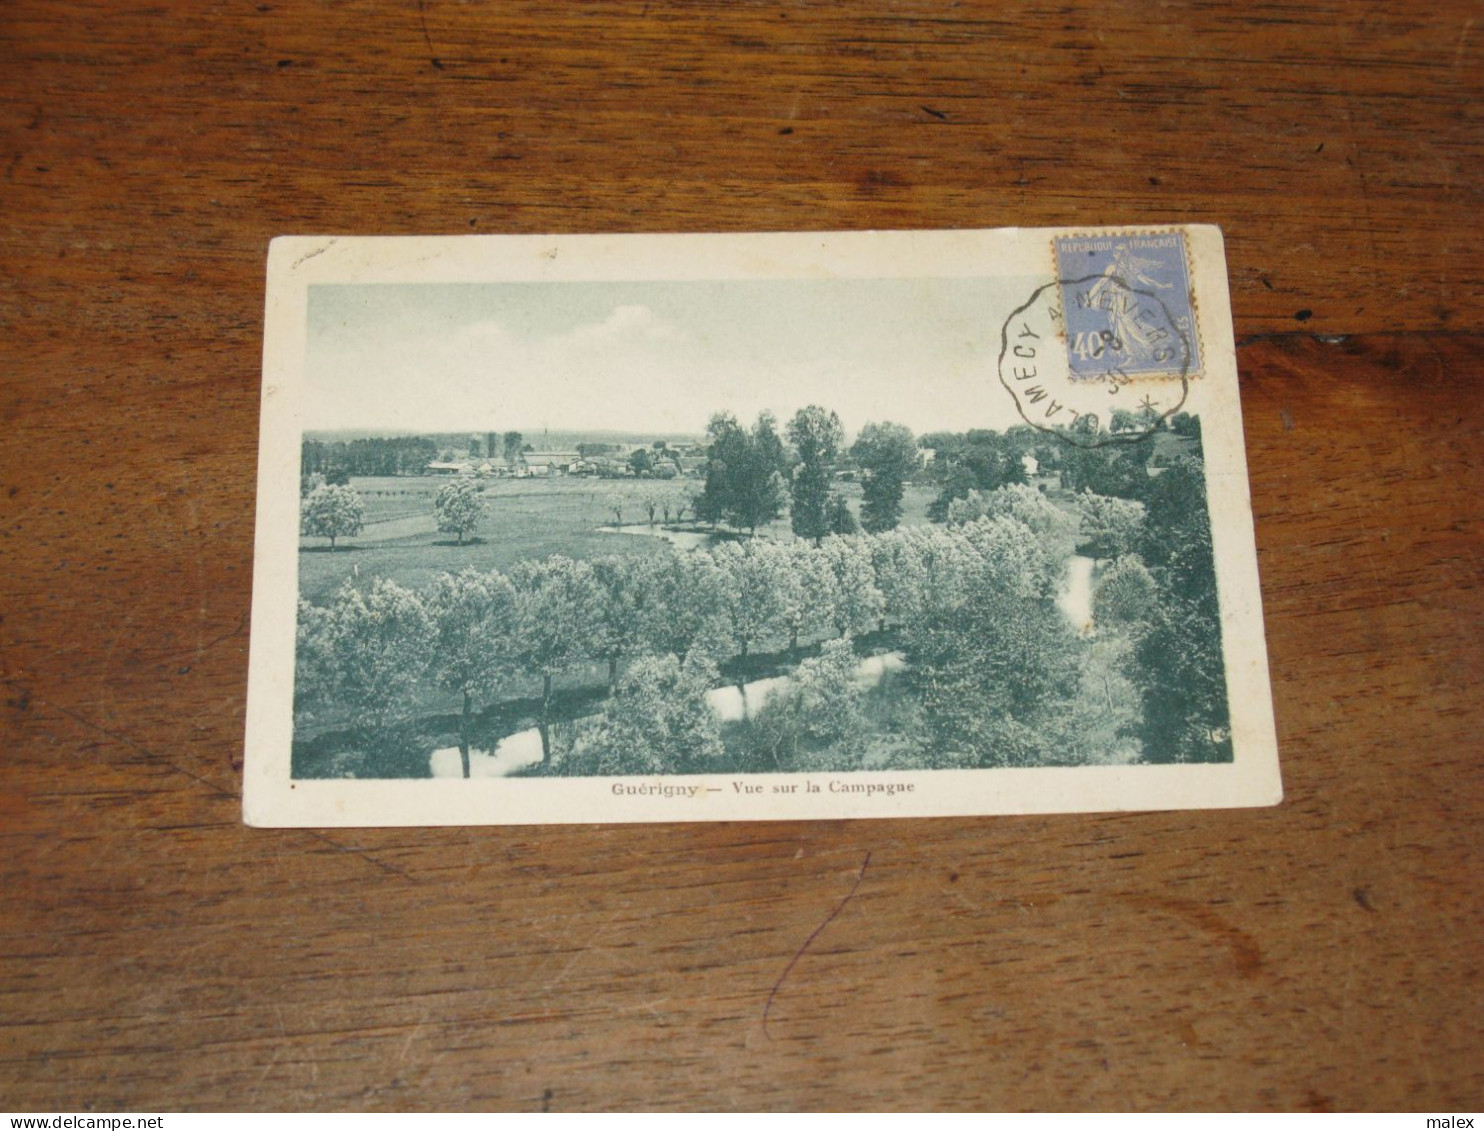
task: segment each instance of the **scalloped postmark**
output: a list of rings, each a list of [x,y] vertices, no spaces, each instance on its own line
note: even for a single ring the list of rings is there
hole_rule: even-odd
[[[1097,447],[1142,441],[1186,404],[1190,379],[1200,373],[1201,348],[1183,232],[1140,233],[1056,236],[1053,241],[1058,277],[1036,289],[1002,325],[998,372],[1025,422],[1080,447]]]

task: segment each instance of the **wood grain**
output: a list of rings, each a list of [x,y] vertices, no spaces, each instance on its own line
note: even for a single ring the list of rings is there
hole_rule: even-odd
[[[0,555],[1,734],[0,1102],[13,1109],[340,1108],[1445,1108],[1477,1105],[1481,951],[1480,600],[1481,78],[1472,5],[1152,4],[147,5],[12,2],[0,9]],[[931,821],[528,829],[254,831],[238,820],[264,250],[277,233],[731,230],[1097,224],[1174,220],[1220,222],[1228,240],[1254,504],[1288,801],[1269,811]]]

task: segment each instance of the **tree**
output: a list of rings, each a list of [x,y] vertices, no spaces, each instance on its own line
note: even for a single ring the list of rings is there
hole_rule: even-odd
[[[1134,650],[1135,678],[1143,699],[1143,717],[1140,730],[1147,759],[1157,762],[1203,762],[1231,760],[1232,754],[1220,616],[1203,461],[1184,455],[1150,483],[1141,555],[1158,585],[1147,629],[1137,639]]]
[[[335,658],[329,611],[299,598],[296,625],[295,672],[293,703],[295,716],[310,716],[314,708],[332,699],[335,687]]]
[[[1135,640],[1134,659],[1143,708],[1140,730],[1146,759],[1156,763],[1216,762],[1232,760],[1230,719],[1216,610],[1205,603],[1172,598],[1165,592],[1151,611],[1149,627]]]
[[[1042,583],[1054,589],[1063,576],[1067,559],[1074,553],[1079,520],[1052,503],[1038,491],[1026,485],[1012,485],[984,494],[972,490],[966,498],[950,503],[948,519],[951,525],[976,526],[981,519],[1010,519],[1028,529],[1033,536],[1029,544],[1034,552],[1023,564],[1028,576],[1032,573]],[[966,535],[972,542],[983,538],[982,530],[966,530]],[[1028,544],[1016,539],[1017,551]]]
[[[898,620],[909,639],[917,622],[936,618],[953,618],[971,600],[971,582],[988,567],[985,553],[970,542],[963,528],[946,529],[938,527],[917,527],[901,532],[909,547],[902,563],[906,573],[898,583],[897,599],[901,602]],[[994,557],[1003,556],[995,550]]]
[[[301,441],[301,477],[308,477],[321,473],[328,464],[328,454],[327,445],[323,442],[306,438]]]
[[[460,477],[451,480],[440,488],[435,498],[434,507],[438,531],[446,533],[457,533],[459,546],[463,544],[464,535],[473,531],[485,515],[485,504],[481,497],[482,487],[473,479]]]
[[[858,730],[861,688],[856,676],[858,664],[849,636],[824,643],[819,656],[802,662],[791,682],[790,691],[797,704],[805,735],[819,742],[832,742],[851,737]]]
[[[986,496],[990,513],[955,527],[918,527],[898,533],[904,545],[883,561],[895,600],[905,606],[899,634],[910,664],[906,677],[917,695],[924,732],[920,757],[931,768],[1041,763],[1058,755],[1040,735],[1047,721],[1065,709],[1080,680],[1080,645],[1054,602],[1061,575],[1049,563],[1065,564],[1076,522],[1027,488],[1009,487]]]
[[[1176,435],[1199,440],[1201,436],[1201,429],[1199,417],[1188,412],[1182,411],[1174,414],[1170,421],[1171,429]]]
[[[1142,502],[1084,492],[1076,498],[1080,515],[1080,538],[1095,559],[1113,559],[1133,552],[1142,538],[1146,509]]]
[[[361,532],[364,526],[364,506],[358,492],[347,486],[328,483],[313,490],[303,502],[301,510],[301,531],[304,535],[329,537],[332,550],[338,537],[353,537]]]
[[[775,469],[768,469],[765,475],[760,467],[748,478],[744,490],[739,493],[738,505],[731,514],[736,526],[747,528],[750,534],[755,534],[758,526],[772,522],[781,515],[788,499],[787,483],[781,472]]]
[[[839,753],[830,748],[858,734],[861,725],[860,706],[862,691],[856,677],[858,663],[848,638],[825,642],[819,656],[802,661],[788,681],[769,696],[751,724],[749,737],[754,759],[762,764],[746,767],[761,772],[786,770],[842,768]],[[847,760],[859,767],[859,754],[847,755]]]
[[[657,557],[654,569],[655,601],[649,605],[643,618],[644,649],[657,654],[673,653],[685,661],[695,651],[720,659],[729,657],[730,635],[722,605],[724,582],[721,571],[711,554],[703,552],[682,552]]]
[[[883,605],[877,628],[885,631],[888,619],[901,623],[910,617],[918,606],[924,580],[922,565],[917,549],[917,538],[905,531],[891,531],[873,536],[867,543],[875,584],[883,597]]]
[[[760,414],[751,432],[745,431],[731,414],[716,414],[708,426],[709,444],[705,488],[698,501],[698,516],[714,523],[723,520],[755,534],[757,527],[772,521],[781,514],[786,496],[786,486],[782,474],[786,461],[786,454],[771,413]]]
[[[845,536],[859,533],[860,526],[844,497],[837,493],[831,492],[826,512],[829,534]]]
[[[1169,583],[1179,596],[1199,600],[1215,594],[1215,576],[1203,460],[1183,455],[1149,484],[1146,500],[1146,518],[1139,547],[1140,555],[1152,570],[1165,569]]]
[[[523,463],[524,439],[521,433],[517,431],[507,431],[502,438],[503,455],[508,466],[513,470],[517,469]]]
[[[1158,583],[1136,555],[1121,556],[1099,579],[1093,591],[1093,619],[1099,630],[1106,629],[1136,637],[1146,631],[1158,597]]]
[[[721,607],[739,655],[747,658],[751,644],[780,626],[785,609],[781,596],[783,585],[783,557],[772,542],[754,539],[744,543],[731,542],[718,547],[712,554],[721,576]]]
[[[767,411],[760,413],[749,436],[740,475],[734,484],[731,518],[735,525],[746,528],[754,535],[757,527],[773,521],[781,514],[787,498],[787,486],[782,474],[787,465],[787,455],[782,441],[776,433],[776,419]]]
[[[654,465],[654,457],[648,449],[640,448],[630,453],[627,461],[630,468],[636,476],[645,476],[652,472]]]
[[[657,488],[655,494],[662,516],[662,521],[666,524],[683,521],[685,516],[693,501],[690,493],[682,486],[677,484],[671,486]]]
[[[627,557],[610,556],[592,561],[593,576],[599,591],[598,617],[591,643],[593,656],[608,663],[608,678],[610,693],[617,683],[619,661],[643,650],[647,642],[647,626],[660,597],[657,575],[659,556]]]
[[[791,527],[795,535],[818,542],[830,532],[829,513],[831,474],[844,434],[838,415],[814,404],[798,411],[788,426],[788,439],[795,449],[800,463],[794,468],[791,490]]]
[[[944,521],[952,500],[966,497],[970,491],[990,492],[1005,486],[1027,483],[1024,459],[1030,441],[1020,433],[1008,432],[1002,435],[991,430],[975,429],[960,437],[936,435],[932,437],[938,444],[934,472],[941,485],[939,495],[928,508],[929,519],[936,522]]]
[[[1084,446],[1080,444],[1066,444],[1060,454],[1061,485],[1069,491],[1089,491],[1102,495],[1127,499],[1140,497],[1149,482],[1145,462],[1156,450],[1152,440],[1135,444],[1113,443],[1097,446]],[[1090,418],[1084,414],[1078,424]]]
[[[837,594],[835,576],[821,551],[805,541],[795,541],[777,546],[780,557],[778,597],[782,606],[780,621],[789,633],[789,651],[797,654],[800,637],[804,635],[823,635],[832,627]]]
[[[708,443],[704,487],[695,500],[694,511],[697,518],[714,526],[725,518],[733,503],[735,477],[745,458],[746,436],[735,416],[730,413],[718,413],[713,415],[707,426]]]
[[[434,645],[431,668],[439,687],[462,695],[460,748],[463,777],[470,777],[470,729],[474,697],[493,689],[510,669],[515,623],[516,592],[508,579],[498,572],[484,573],[466,569],[457,575],[443,573],[434,579],[423,600],[434,631]]]
[[[789,456],[782,438],[778,435],[776,417],[768,410],[759,413],[750,435],[751,446],[757,463],[756,474],[762,480],[770,479],[773,475],[787,470],[789,466]]]
[[[905,427],[887,422],[882,424],[868,423],[850,450],[863,472],[863,499],[860,516],[861,525],[869,534],[894,530],[900,522],[906,483],[918,467],[919,449],[911,431]]]
[[[601,715],[583,728],[574,744],[571,760],[574,772],[607,776],[699,772],[712,767],[723,752],[717,716],[706,701],[706,694],[717,674],[710,662],[695,656],[683,663],[673,655],[643,657],[632,665],[604,705]]]
[[[1044,761],[1051,752],[1038,736],[1043,721],[1054,718],[1077,688],[1080,676],[1077,643],[1064,619],[1051,601],[1016,598],[993,586],[979,585],[954,617],[933,616],[909,626],[911,677],[920,697],[923,718],[931,736],[929,752],[931,765],[1024,765]]]
[[[831,537],[823,541],[815,550],[832,576],[834,603],[831,612],[835,629],[842,636],[869,631],[876,626],[885,608],[885,599],[875,583],[875,574],[866,541],[857,538]]]
[[[421,473],[429,461],[438,458],[438,449],[434,440],[424,437],[370,437],[353,440],[329,442],[304,440],[302,451],[303,470],[307,473],[334,470],[334,478],[329,480],[334,485],[348,485],[351,476],[390,476]]]
[[[382,577],[363,593],[347,581],[336,593],[327,617],[337,699],[352,711],[356,727],[366,738],[377,737],[391,723],[408,716],[416,690],[431,658],[435,630],[424,606],[416,594]]]
[[[602,595],[591,565],[558,555],[543,560],[519,562],[510,577],[517,591],[515,651],[521,665],[528,671],[540,673],[544,681],[538,726],[543,746],[543,765],[551,760],[550,713],[554,677],[584,659],[600,622]]]

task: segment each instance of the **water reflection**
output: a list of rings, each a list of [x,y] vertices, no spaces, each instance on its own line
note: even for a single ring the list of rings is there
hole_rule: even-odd
[[[534,727],[511,735],[499,741],[493,751],[470,749],[470,777],[504,777],[522,768],[539,763],[542,757],[542,747],[539,733]],[[462,762],[459,748],[454,746],[434,750],[429,758],[432,777],[462,777]]]
[[[696,549],[705,547],[712,541],[712,535],[707,532],[669,529],[642,525],[615,527],[604,527],[599,529],[600,533],[620,535],[636,535],[658,537],[663,539],[680,549]]]
[[[1093,626],[1092,599],[1094,560],[1088,556],[1076,555],[1069,560],[1064,587],[1057,600],[1058,606],[1074,628],[1080,632],[1089,632]]]

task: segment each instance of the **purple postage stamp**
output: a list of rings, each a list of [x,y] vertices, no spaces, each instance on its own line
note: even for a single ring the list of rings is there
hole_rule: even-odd
[[[1057,237],[1054,242],[1064,315],[1070,374],[1072,381],[1125,381],[1138,378],[1189,377],[1199,374],[1201,360],[1184,234],[1178,231]]]

